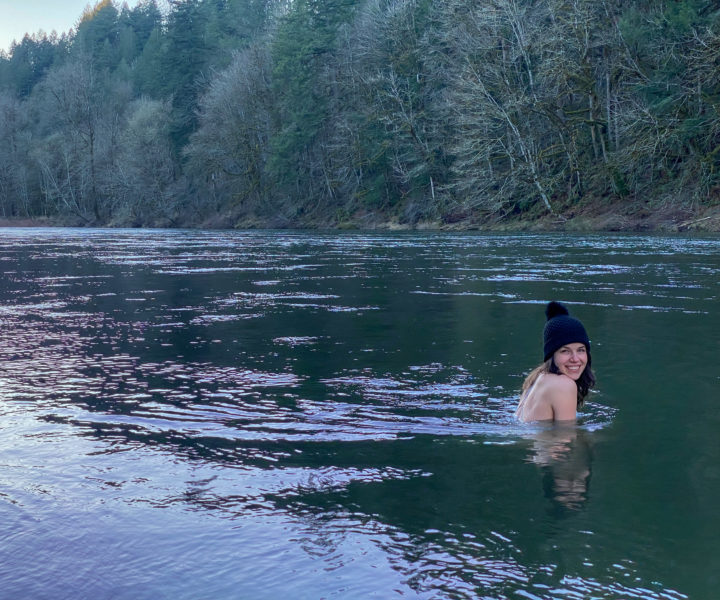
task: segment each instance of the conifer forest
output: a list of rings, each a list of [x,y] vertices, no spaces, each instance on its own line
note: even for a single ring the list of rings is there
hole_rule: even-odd
[[[61,224],[163,227],[374,227],[379,225],[470,227],[541,218],[561,219],[608,210],[631,216],[657,213],[698,214],[720,205],[720,7],[708,0],[163,0],[143,0],[135,7],[103,0],[87,8],[70,32],[31,32],[0,54],[0,213],[3,219],[48,219]]]

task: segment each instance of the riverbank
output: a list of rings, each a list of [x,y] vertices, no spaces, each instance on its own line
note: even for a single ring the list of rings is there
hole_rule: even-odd
[[[647,202],[623,203],[618,202],[577,208],[556,214],[543,213],[521,217],[510,217],[487,224],[492,230],[519,231],[628,232],[646,232],[669,233],[694,231],[713,233],[720,232],[720,206],[680,206],[672,204],[660,205]]]
[[[697,232],[720,233],[720,203],[698,205],[691,202],[679,202],[674,199],[649,201],[594,198],[578,205],[557,207],[552,214],[538,205],[535,209],[520,213],[471,216],[459,219],[451,223],[423,224],[420,228],[451,230],[480,230],[510,232],[538,232],[557,231],[580,232],[635,232],[662,233]]]
[[[62,226],[58,220],[47,218],[37,218],[17,217],[5,218],[0,218],[0,228],[30,228],[55,227]]]
[[[626,232],[669,233],[692,232],[720,233],[720,204],[711,206],[684,205],[641,202],[621,202],[617,201],[574,207],[553,213],[541,210],[512,214],[491,214],[471,213],[448,219],[410,221],[380,213],[357,213],[337,222],[293,221],[232,214],[219,215],[201,222],[177,222],[175,228],[206,229],[312,229],[402,231],[422,230],[433,231],[541,232],[555,231],[582,232]],[[14,218],[0,218],[0,228],[25,227],[85,227],[87,223],[71,222],[66,218],[41,217],[37,218],[18,217]],[[91,226],[121,228],[128,225],[114,221],[110,223],[96,223]]]
[[[399,219],[383,219],[381,215],[358,215],[339,224],[338,229],[417,230],[513,232],[540,232],[557,231],[580,232],[635,232],[662,233],[697,232],[720,233],[720,205],[708,206],[679,205],[670,203],[630,202],[613,202],[607,201],[572,207],[552,213],[540,209],[516,214],[476,214],[460,215],[450,219],[409,223]],[[252,222],[243,226],[253,227]]]

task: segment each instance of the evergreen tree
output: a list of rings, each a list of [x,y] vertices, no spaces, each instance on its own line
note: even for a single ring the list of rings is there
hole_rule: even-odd
[[[164,78],[159,75],[163,72],[164,48],[164,38],[161,26],[158,24],[150,34],[133,66],[132,79],[137,93],[154,98],[161,98],[167,93],[167,87]]]
[[[353,2],[349,0],[296,0],[286,15],[282,18],[272,42],[271,50],[273,61],[273,89],[280,108],[281,127],[271,142],[271,170],[277,179],[299,191],[301,176],[308,176],[313,167],[312,147],[328,115],[328,97],[331,91],[321,77],[335,47],[337,29],[351,17]]]
[[[94,69],[114,71],[120,61],[121,56],[119,44],[120,40],[119,14],[111,0],[101,0],[94,7],[86,9],[81,18],[73,44],[76,54],[91,57]]]
[[[161,67],[160,90],[164,97],[172,97],[172,116],[170,128],[171,138],[178,156],[196,127],[197,100],[200,88],[199,81],[202,76],[208,60],[208,46],[205,38],[207,15],[200,0],[170,0],[171,10],[168,21],[160,62]]]
[[[10,55],[5,64],[5,68],[0,84],[11,89],[20,97],[27,97],[47,73],[51,66],[64,56],[63,48],[55,35],[49,37],[41,31],[37,34],[32,36],[26,34],[20,43],[11,45]]]

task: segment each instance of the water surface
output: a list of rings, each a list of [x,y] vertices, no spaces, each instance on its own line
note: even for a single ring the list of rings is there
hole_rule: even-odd
[[[332,598],[711,598],[717,590],[720,474],[717,347],[720,239],[712,238],[624,236],[139,231],[6,229],[0,231],[0,328],[2,363],[0,374],[0,584],[7,598],[219,599]],[[517,424],[512,417],[523,375],[541,359],[542,306],[550,299],[562,299],[588,327],[599,384],[576,428],[562,430]]]

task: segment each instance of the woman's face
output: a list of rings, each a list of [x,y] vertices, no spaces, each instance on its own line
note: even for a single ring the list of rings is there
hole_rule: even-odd
[[[554,353],[553,358],[556,365],[560,373],[566,375],[575,381],[579,379],[583,372],[587,364],[588,359],[587,350],[584,344],[580,343],[571,343],[563,346]]]

